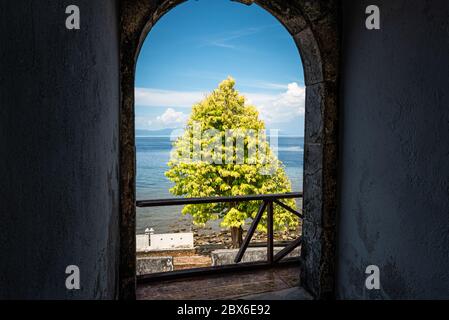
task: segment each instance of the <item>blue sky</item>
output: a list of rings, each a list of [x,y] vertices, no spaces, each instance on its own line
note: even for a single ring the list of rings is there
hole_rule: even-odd
[[[304,108],[305,92],[302,66],[298,50],[292,38],[287,31],[273,16],[257,5],[248,6],[228,0],[191,0],[177,6],[162,17],[151,30],[144,43],[139,56],[136,71],[136,129],[150,129],[179,128],[183,126],[191,110],[192,104],[199,101],[229,75],[236,79],[236,88],[248,98],[248,103],[254,104],[259,110],[261,118],[265,121],[268,129],[280,129],[282,134],[303,136],[304,126]]]

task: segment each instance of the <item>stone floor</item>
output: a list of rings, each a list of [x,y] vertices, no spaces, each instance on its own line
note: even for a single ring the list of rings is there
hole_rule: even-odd
[[[201,276],[179,280],[164,281],[159,283],[143,284],[137,286],[137,299],[142,300],[211,300],[234,299],[277,300],[275,299],[292,300],[311,299],[310,295],[303,289],[299,287],[299,282],[300,270],[298,266],[278,266],[271,269],[215,275]]]

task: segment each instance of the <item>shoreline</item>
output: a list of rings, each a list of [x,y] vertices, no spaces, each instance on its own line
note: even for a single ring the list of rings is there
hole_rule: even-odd
[[[170,232],[166,233],[178,233],[189,232],[193,233],[194,247],[198,248],[211,245],[214,246],[219,246],[228,249],[232,248],[232,241],[230,229],[222,228],[215,228],[211,226],[201,227],[190,225],[190,229],[183,225],[179,225],[179,228],[171,228]],[[300,226],[293,230],[283,231],[274,231],[274,241],[282,242],[283,241],[290,241],[294,240],[301,235],[301,226]],[[253,235],[251,243],[262,243],[267,241],[267,234],[264,232],[256,230]],[[244,238],[249,227],[249,223],[244,227],[243,238]],[[165,232],[160,233],[156,232],[154,234],[164,234]],[[137,235],[143,233],[135,233]]]

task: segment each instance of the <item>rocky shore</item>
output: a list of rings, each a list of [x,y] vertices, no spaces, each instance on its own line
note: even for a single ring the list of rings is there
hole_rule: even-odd
[[[231,248],[232,246],[231,234],[229,229],[220,227],[220,220],[213,221],[209,222],[205,227],[194,226],[189,216],[184,216],[169,226],[171,232],[175,233],[182,232],[193,232],[194,236],[194,244],[195,248],[200,248],[206,246],[211,246],[215,248]],[[275,232],[274,242],[280,242],[284,241],[287,242],[296,239],[301,233],[301,226],[296,229],[283,232]],[[256,231],[252,239],[252,244],[257,242],[261,243],[266,242],[266,233]],[[244,228],[243,238],[250,225],[248,223]],[[160,233],[156,228],[155,232]]]
[[[232,246],[231,234],[229,230],[211,231],[210,233],[206,233],[193,229],[194,237],[194,243],[195,247],[200,247],[210,245],[216,245],[223,248],[231,248]],[[296,229],[298,230],[294,230],[283,232],[275,232],[274,239],[275,242],[284,241],[290,241],[296,239],[300,234],[300,229]],[[267,238],[266,233],[256,231],[252,238],[252,243],[262,243],[266,242]],[[244,230],[244,237],[246,233],[246,229]]]

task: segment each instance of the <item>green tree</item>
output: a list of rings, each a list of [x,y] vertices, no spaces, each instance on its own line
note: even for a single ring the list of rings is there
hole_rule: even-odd
[[[265,131],[265,123],[260,119],[256,107],[245,104],[245,98],[234,89],[235,81],[230,77],[219,84],[219,87],[201,101],[194,105],[183,134],[174,142],[166,176],[175,184],[169,191],[175,195],[190,197],[232,196],[258,194],[283,193],[291,191],[291,184],[285,172],[283,164],[279,161],[271,149]],[[233,247],[239,247],[242,242],[242,228],[247,220],[255,217],[260,203],[256,201],[237,203],[222,203],[186,205],[182,213],[192,215],[195,225],[204,226],[207,221],[222,218],[221,226],[231,228]],[[280,206],[274,206],[274,228],[279,231],[297,227],[299,220]],[[266,231],[266,213],[259,224],[259,230]],[[283,201],[291,207],[295,207],[295,199]]]

